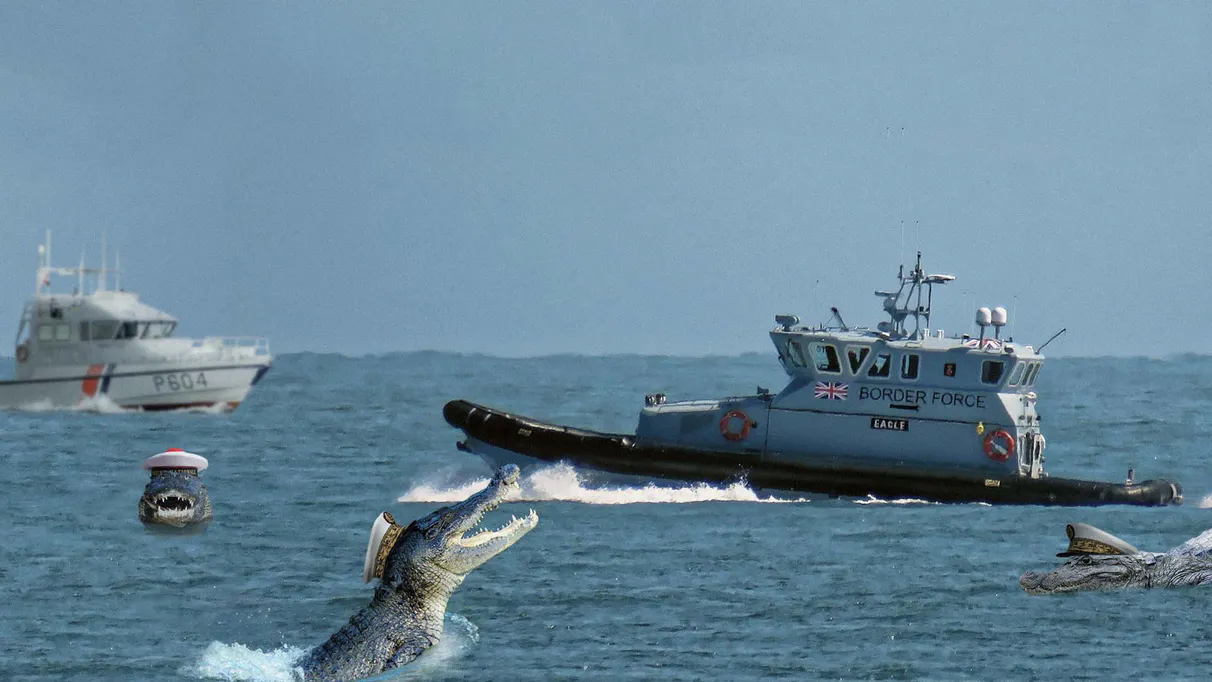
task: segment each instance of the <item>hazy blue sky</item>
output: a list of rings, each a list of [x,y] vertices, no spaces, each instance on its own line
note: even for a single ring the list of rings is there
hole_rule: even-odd
[[[125,285],[181,318],[183,334],[267,335],[277,352],[308,350],[359,353],[428,349],[526,355],[561,352],[705,354],[768,350],[773,314],[788,311],[815,323],[837,304],[852,325],[879,322],[873,289],[890,287],[901,255],[922,248],[927,269],[959,276],[936,303],[936,328],[967,329],[974,304],[1005,305],[1017,340],[1039,344],[1062,326],[1070,332],[1047,349],[1054,354],[1162,354],[1206,348],[1212,277],[1212,3],[1048,3],[366,2],[30,2],[0,3],[0,338],[10,343],[22,301],[31,291],[40,235],[51,227],[59,264],[98,259],[102,233],[122,255]]]

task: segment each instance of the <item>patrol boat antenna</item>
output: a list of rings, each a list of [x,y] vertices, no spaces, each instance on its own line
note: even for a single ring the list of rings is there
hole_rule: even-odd
[[[938,274],[926,275],[921,268],[921,252],[918,250],[914,269],[906,276],[901,265],[898,274],[901,284],[897,292],[875,291],[875,295],[884,297],[883,308],[890,317],[890,321],[881,322],[877,326],[878,331],[888,334],[891,339],[923,339],[925,330],[929,329],[932,297],[932,288],[934,284],[944,284],[955,279],[954,275]],[[912,332],[909,331],[905,322],[908,317],[913,317],[914,325]],[[923,294],[926,299],[923,306]]]

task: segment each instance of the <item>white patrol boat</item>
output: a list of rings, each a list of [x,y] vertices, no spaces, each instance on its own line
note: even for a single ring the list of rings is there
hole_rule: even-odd
[[[778,315],[770,336],[790,382],[776,394],[760,388],[756,395],[669,403],[663,394],[648,395],[634,435],[607,434],[554,425],[461,400],[452,401],[443,408],[447,422],[468,434],[460,448],[479,455],[495,468],[505,461],[526,465],[565,460],[583,469],[684,481],[721,482],[743,478],[754,487],[844,495],[921,498],[930,500],[1073,505],[1127,504],[1160,505],[1181,503],[1181,486],[1166,479],[1123,484],[1048,477],[1044,470],[1044,444],[1034,387],[1044,361],[1038,349],[1000,336],[1007,320],[1004,308],[981,308],[976,315],[981,334],[949,337],[928,327],[934,286],[954,281],[954,276],[924,274],[919,252],[915,268],[906,275],[902,266],[897,291],[877,291],[890,318],[873,329],[847,326],[835,308],[829,325],[804,327],[794,315]]]
[[[135,293],[120,289],[120,279],[115,279],[115,289],[107,289],[107,275],[121,276],[117,269],[100,268],[52,268],[49,231],[46,244],[39,246],[39,264],[34,296],[24,306],[17,333],[14,379],[0,382],[0,409],[31,409],[113,405],[124,409],[161,410],[196,408],[235,409],[272,365],[267,339],[234,337],[174,338],[177,318],[140,301]],[[77,280],[74,294],[50,293],[51,276],[71,276]],[[86,276],[95,276],[96,286],[92,293],[85,293]]]

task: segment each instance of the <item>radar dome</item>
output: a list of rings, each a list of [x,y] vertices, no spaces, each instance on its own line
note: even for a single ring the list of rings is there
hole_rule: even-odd
[[[992,309],[991,322],[994,326],[999,327],[1005,326],[1007,323],[1007,310],[1003,307],[999,306]]]
[[[991,324],[991,310],[987,307],[980,307],[976,312],[975,322],[981,327]]]

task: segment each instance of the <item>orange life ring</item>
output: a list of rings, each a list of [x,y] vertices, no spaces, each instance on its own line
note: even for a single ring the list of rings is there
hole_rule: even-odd
[[[1010,459],[1014,455],[1015,449],[1015,440],[1011,434],[1001,428],[990,433],[984,440],[984,450],[986,455],[992,460],[999,462],[1004,462]]]
[[[755,425],[744,411],[738,409],[734,409],[724,414],[719,423],[719,427],[722,435],[726,439],[733,442],[743,441],[749,434],[751,427]],[[738,419],[742,420],[742,425],[739,431],[733,431],[731,427],[734,419]]]
[[[25,362],[28,358],[29,353],[28,349],[27,344],[23,343],[17,346],[15,353],[16,360],[20,363]]]

